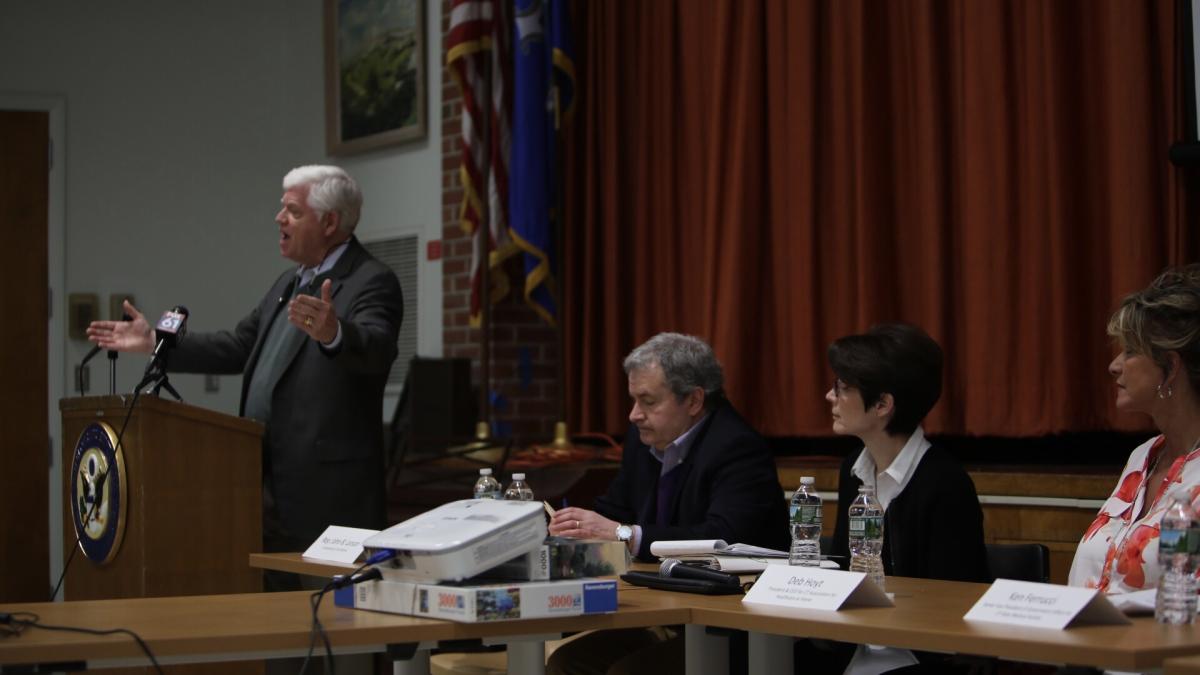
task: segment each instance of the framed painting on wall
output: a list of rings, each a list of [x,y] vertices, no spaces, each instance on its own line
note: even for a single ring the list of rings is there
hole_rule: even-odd
[[[329,155],[347,155],[426,138],[426,108],[424,0],[324,0],[325,18],[324,26],[326,117],[326,148]]]

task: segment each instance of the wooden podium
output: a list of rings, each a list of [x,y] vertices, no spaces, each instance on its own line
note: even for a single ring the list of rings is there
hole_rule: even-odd
[[[64,599],[75,600],[252,592],[261,591],[261,573],[248,565],[249,553],[262,551],[261,425],[256,422],[145,395],[137,400],[121,443],[125,467],[124,530],[119,546],[113,548],[108,562],[100,564],[77,551],[66,575]],[[62,398],[64,526],[64,561],[77,546],[71,504],[72,464],[80,435],[92,422],[106,422],[115,434],[120,433],[129,396]]]

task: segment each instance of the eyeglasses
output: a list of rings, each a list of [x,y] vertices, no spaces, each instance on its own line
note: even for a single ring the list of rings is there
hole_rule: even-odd
[[[854,388],[839,378],[837,378],[833,381],[832,390],[836,397],[840,398],[844,396],[847,391],[848,391]]]

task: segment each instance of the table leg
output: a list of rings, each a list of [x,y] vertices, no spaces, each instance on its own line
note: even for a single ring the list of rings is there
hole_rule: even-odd
[[[430,651],[427,649],[417,649],[410,659],[397,659],[393,661],[393,675],[429,675],[430,671]]]
[[[753,632],[749,632],[748,637],[748,673],[777,673],[781,675],[791,675],[793,671],[794,656],[793,647],[795,638],[788,636],[782,636]]]
[[[705,626],[688,624],[685,627],[685,671],[687,675],[724,675],[728,672],[729,652],[728,638],[707,633]]]
[[[507,650],[507,672],[511,675],[544,675],[545,669],[545,643],[541,641],[517,641],[508,643]]]

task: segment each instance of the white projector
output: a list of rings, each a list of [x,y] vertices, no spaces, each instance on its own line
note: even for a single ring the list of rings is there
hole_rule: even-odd
[[[541,501],[515,501],[484,499],[470,499],[448,503],[393,526],[365,540],[363,546],[373,550],[393,550],[396,556],[378,566],[386,580],[456,581],[472,577],[500,564],[535,550],[548,535]]]

